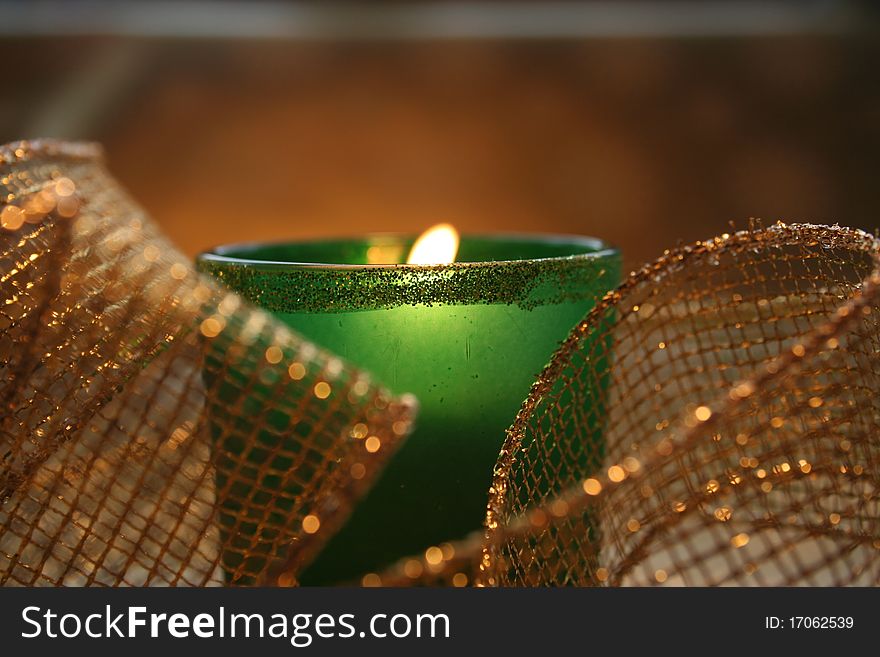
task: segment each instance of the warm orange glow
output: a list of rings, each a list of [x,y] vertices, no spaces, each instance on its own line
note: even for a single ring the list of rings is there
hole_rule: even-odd
[[[452,225],[444,223],[433,226],[423,233],[414,243],[407,260],[407,264],[446,264],[455,261],[459,245],[459,234]]]

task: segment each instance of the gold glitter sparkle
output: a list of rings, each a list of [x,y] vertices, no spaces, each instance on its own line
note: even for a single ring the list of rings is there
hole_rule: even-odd
[[[312,534],[316,533],[319,529],[321,524],[320,520],[317,516],[313,514],[309,514],[304,517],[302,523],[302,527],[304,532],[308,534]]]

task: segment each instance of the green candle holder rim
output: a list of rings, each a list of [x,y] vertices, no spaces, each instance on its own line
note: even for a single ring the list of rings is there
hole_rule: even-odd
[[[438,264],[380,263],[348,263],[316,262],[301,260],[274,260],[250,257],[245,255],[268,247],[311,246],[366,243],[370,240],[396,240],[399,244],[409,247],[419,235],[406,233],[384,232],[355,237],[316,238],[303,240],[251,241],[221,245],[206,250],[198,254],[197,259],[201,262],[215,262],[233,266],[261,267],[271,269],[296,267],[345,270],[358,269],[380,269],[424,271],[437,271],[442,268],[459,269],[465,268],[520,263],[528,264],[550,260],[560,260],[576,258],[599,258],[619,255],[619,249],[598,238],[571,234],[508,232],[485,234],[462,234],[461,241],[484,241],[488,243],[497,243],[501,241],[562,246],[574,246],[585,249],[581,252],[545,257],[505,258],[486,260],[457,260],[451,263]]]
[[[413,305],[512,304],[528,309],[543,305],[595,298],[600,287],[603,293],[618,284],[620,273],[620,250],[594,237],[536,233],[504,233],[462,236],[461,251],[517,254],[537,251],[541,257],[487,257],[437,265],[361,262],[367,258],[361,255],[371,245],[397,248],[402,259],[417,236],[391,233],[378,233],[355,238],[336,238],[280,242],[251,242],[216,247],[199,255],[196,260],[200,271],[213,275],[250,300],[273,312],[345,312]],[[338,249],[340,254],[347,248],[346,262],[330,263],[272,257],[267,256],[293,246],[307,250]],[[263,257],[253,257],[262,251]]]

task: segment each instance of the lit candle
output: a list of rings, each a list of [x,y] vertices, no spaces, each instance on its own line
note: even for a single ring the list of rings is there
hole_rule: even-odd
[[[549,355],[602,294],[620,281],[620,253],[595,239],[564,236],[465,236],[459,245],[454,229],[444,224],[419,241],[400,236],[374,236],[358,239],[222,247],[199,257],[200,267],[256,303],[274,312],[300,334],[370,373],[394,392],[415,394],[421,404],[416,428],[347,523],[302,577],[304,584],[342,581],[378,569],[400,557],[447,540],[459,538],[481,526],[493,467],[507,429]],[[586,394],[598,407],[600,390]],[[595,423],[594,432],[600,431],[601,419],[585,413]]]

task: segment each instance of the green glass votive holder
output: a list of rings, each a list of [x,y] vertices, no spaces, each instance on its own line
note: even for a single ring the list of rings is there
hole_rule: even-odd
[[[557,346],[603,294],[619,283],[621,272],[620,252],[596,239],[572,236],[504,235],[462,237],[456,262],[444,265],[403,265],[415,236],[377,235],[351,239],[225,246],[199,256],[199,267],[245,297],[275,314],[300,334],[362,369],[396,393],[414,393],[420,406],[415,429],[345,525],[301,577],[302,584],[325,584],[348,580],[445,541],[458,539],[481,527],[494,465],[506,433],[535,379]],[[580,402],[600,406],[603,389],[582,394]],[[598,440],[602,422],[597,422],[580,440]]]

